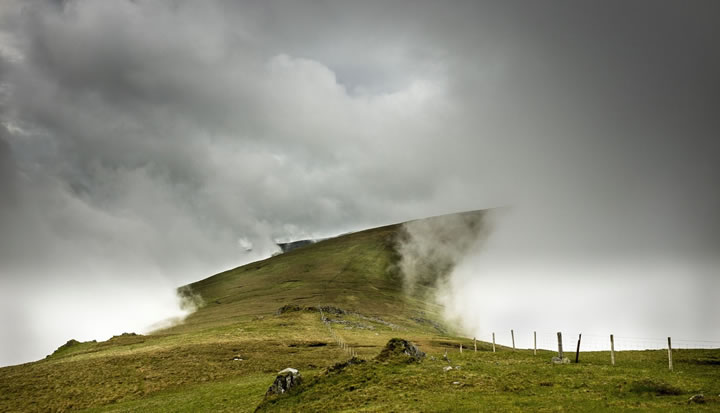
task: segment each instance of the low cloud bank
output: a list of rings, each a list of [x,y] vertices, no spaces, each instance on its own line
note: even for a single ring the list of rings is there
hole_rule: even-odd
[[[17,293],[16,298],[4,299],[0,316],[0,334],[3,338],[0,342],[0,365],[11,365],[43,358],[69,339],[83,341],[96,340],[101,341],[124,332],[148,333],[156,329],[169,327],[182,322],[196,307],[177,294],[172,284],[152,274],[144,274],[148,278],[141,283],[116,283],[110,292],[102,280],[94,283],[85,281],[80,285],[74,285],[72,281],[64,283],[50,280],[32,291],[25,291],[19,288],[14,289]]]
[[[608,335],[613,333],[625,349],[663,347],[665,337],[670,336],[688,346],[720,345],[717,315],[720,311],[720,304],[709,297],[720,285],[716,276],[719,264],[706,248],[684,249],[678,243],[640,238],[636,227],[618,228],[611,222],[563,222],[564,215],[536,209],[507,208],[488,211],[479,222],[468,223],[463,217],[451,216],[421,225],[410,223],[405,228],[407,235],[397,249],[403,254],[401,261],[409,293],[415,291],[427,274],[441,275],[433,298],[444,307],[444,317],[468,336],[490,341],[493,331],[499,343],[510,345],[510,329],[515,330],[517,347],[530,348],[533,344],[533,331],[538,331],[542,348],[555,348],[554,333],[561,330],[572,344],[580,332],[587,338],[585,348],[602,349],[609,347]]]

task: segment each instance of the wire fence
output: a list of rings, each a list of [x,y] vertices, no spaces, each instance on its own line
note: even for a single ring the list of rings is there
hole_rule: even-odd
[[[513,332],[516,348],[531,349],[535,348],[535,339],[537,350],[557,350],[558,346],[557,332],[539,331],[520,332],[508,330],[507,332],[499,332],[495,333],[496,344],[508,347],[512,347]],[[667,349],[668,344],[667,337],[662,338],[633,337],[621,335],[614,335],[614,351]],[[611,346],[610,334],[606,335],[588,334],[582,333],[580,351],[609,351]],[[679,339],[672,338],[672,349],[720,349],[720,341]],[[566,352],[575,351],[580,332],[562,332],[562,344]],[[492,333],[485,336],[478,336],[477,340],[492,342]]]
[[[340,349],[352,357],[357,357],[357,353],[354,347],[350,346],[341,336],[336,333],[331,324],[329,320],[326,317],[321,307],[320,309],[320,318],[321,320],[328,330],[330,335],[336,343]]]

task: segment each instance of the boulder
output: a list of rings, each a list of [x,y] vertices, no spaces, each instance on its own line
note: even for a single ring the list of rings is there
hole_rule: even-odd
[[[273,383],[266,392],[265,397],[283,394],[298,386],[302,383],[302,377],[298,370],[293,368],[287,368],[279,372]]]
[[[398,338],[391,338],[385,347],[376,358],[377,360],[381,361],[396,360],[408,362],[419,362],[425,357],[425,353],[418,349],[412,342]]]

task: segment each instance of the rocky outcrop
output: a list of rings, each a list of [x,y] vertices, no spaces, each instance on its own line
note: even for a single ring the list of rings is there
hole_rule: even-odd
[[[282,243],[275,244],[281,249],[282,253],[286,253],[301,247],[315,243],[317,241],[310,239],[303,240],[299,240],[290,242]]]
[[[287,304],[276,310],[276,315],[279,315],[292,312],[298,312],[302,311],[313,312],[321,312],[324,314],[330,314],[341,315],[348,314],[348,312],[342,309],[336,307],[330,306],[302,306],[294,304]]]

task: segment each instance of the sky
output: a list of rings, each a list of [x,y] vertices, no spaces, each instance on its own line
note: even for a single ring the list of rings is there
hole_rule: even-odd
[[[689,339],[720,340],[718,258],[720,221],[720,3],[713,1],[393,1],[82,1],[2,1],[0,10],[0,366],[40,359],[68,340],[104,339],[124,331],[146,331],[161,320],[186,316],[173,291],[178,286],[274,253],[277,241],[326,236],[433,215],[501,206],[509,207],[489,221],[492,231],[459,259],[443,297],[449,316],[479,336],[498,329],[532,330],[587,329],[603,334],[613,328],[636,337],[661,337],[673,333]]]

